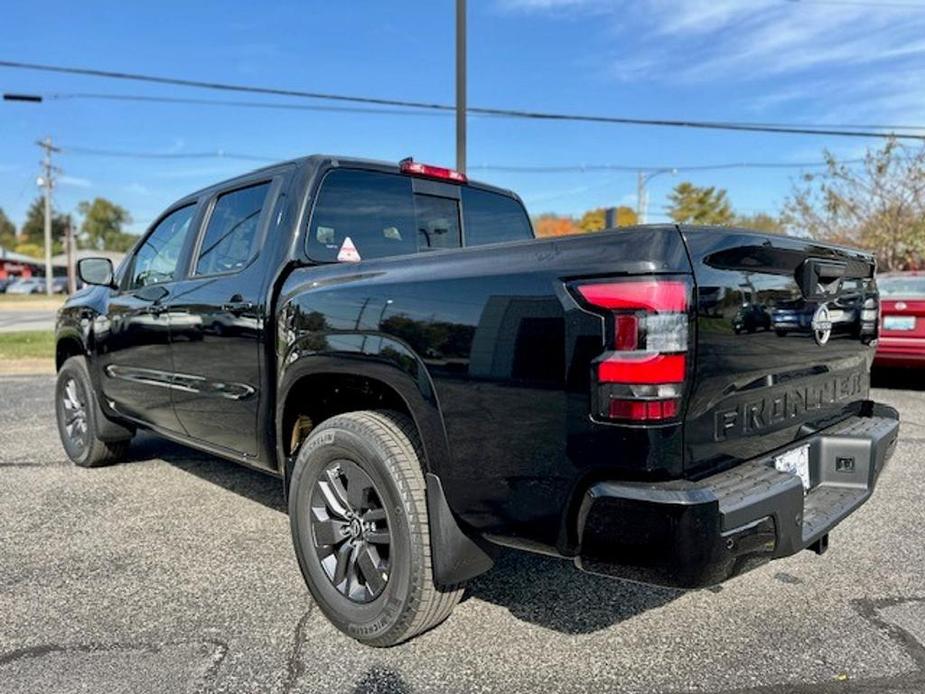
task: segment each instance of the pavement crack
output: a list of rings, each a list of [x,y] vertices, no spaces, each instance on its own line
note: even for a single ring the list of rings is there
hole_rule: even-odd
[[[300,619],[297,624],[294,631],[294,638],[291,652],[287,661],[287,675],[283,686],[282,693],[287,694],[292,691],[297,682],[304,672],[304,665],[300,657],[305,639],[307,624],[312,613],[314,605],[310,603],[309,607]]]
[[[897,597],[899,598],[861,599],[852,601],[853,607],[866,619],[879,629],[885,632],[890,639],[903,648],[918,667],[920,675],[925,679],[925,645],[921,644],[914,636],[901,627],[886,620],[880,616],[879,611],[887,608],[910,603],[925,603],[925,597]]]

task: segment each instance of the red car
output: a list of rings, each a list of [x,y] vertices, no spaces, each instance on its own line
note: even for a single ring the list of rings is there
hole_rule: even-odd
[[[879,275],[877,280],[881,301],[881,325],[880,336],[874,363],[879,366],[925,366],[925,271]]]

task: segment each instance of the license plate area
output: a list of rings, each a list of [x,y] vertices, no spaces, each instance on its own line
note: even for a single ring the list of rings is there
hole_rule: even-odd
[[[884,316],[882,326],[884,330],[907,331],[911,331],[915,329],[916,325],[916,318],[913,316]]]
[[[778,471],[797,475],[800,479],[805,493],[811,488],[810,467],[809,463],[810,457],[810,446],[807,444],[797,448],[787,451],[775,457],[774,460],[775,467]]]

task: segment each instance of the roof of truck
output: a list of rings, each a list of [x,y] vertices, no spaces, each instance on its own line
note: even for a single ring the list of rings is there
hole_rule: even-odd
[[[183,200],[200,196],[217,188],[222,188],[240,179],[249,178],[264,171],[271,171],[290,165],[307,168],[335,167],[340,168],[355,168],[401,174],[398,162],[323,154],[314,154],[282,161],[262,167],[231,178],[220,181],[184,196]],[[466,185],[513,197],[520,202],[520,198],[514,191],[467,178]]]

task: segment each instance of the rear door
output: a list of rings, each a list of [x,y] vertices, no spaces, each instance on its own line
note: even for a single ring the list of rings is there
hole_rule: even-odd
[[[208,201],[202,231],[192,251],[188,276],[178,285],[169,302],[172,353],[176,368],[173,402],[178,417],[189,436],[255,459],[258,454],[258,420],[261,392],[261,377],[267,271],[271,253],[262,251],[282,180],[281,176],[265,176],[218,192]]]
[[[787,444],[859,410],[868,393],[877,315],[873,259],[868,255],[789,237],[766,236],[734,230],[681,228],[692,259],[697,287],[695,372],[685,425],[685,464],[690,471],[710,471],[752,458]],[[752,317],[751,330],[740,329],[743,314]]]

